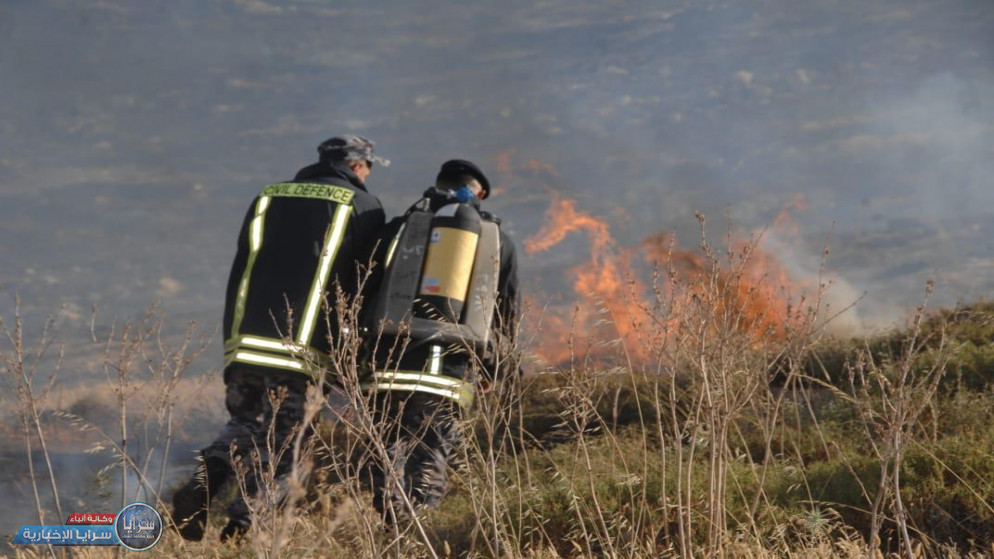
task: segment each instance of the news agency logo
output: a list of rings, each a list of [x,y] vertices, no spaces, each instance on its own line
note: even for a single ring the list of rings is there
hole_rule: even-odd
[[[114,526],[116,535],[122,546],[132,551],[144,551],[157,544],[161,538],[163,530],[163,520],[155,508],[143,502],[135,502],[124,507],[117,515]]]
[[[156,545],[161,538],[164,526],[161,516],[152,506],[141,502],[134,502],[125,507],[116,515],[106,514],[72,513],[63,526],[22,526],[11,543],[15,545],[99,546],[113,546],[120,545],[132,551],[145,551]]]

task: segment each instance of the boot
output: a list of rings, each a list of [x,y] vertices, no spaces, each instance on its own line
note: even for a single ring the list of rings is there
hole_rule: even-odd
[[[220,540],[223,543],[232,539],[237,540],[243,537],[248,532],[251,527],[251,522],[249,519],[242,517],[231,517],[229,521],[221,533]]]
[[[228,515],[229,520],[222,532],[220,538],[221,543],[233,539],[238,540],[247,533],[251,527],[251,513],[246,503],[244,495],[239,495],[229,506],[226,511]],[[255,480],[251,477],[246,481],[246,485],[249,490],[249,494],[254,494]]]
[[[204,459],[193,478],[177,491],[173,497],[173,518],[178,531],[183,538],[189,541],[200,541],[203,537],[208,515],[208,508],[210,500],[217,494],[218,490],[229,477],[230,471],[226,463],[217,459]]]

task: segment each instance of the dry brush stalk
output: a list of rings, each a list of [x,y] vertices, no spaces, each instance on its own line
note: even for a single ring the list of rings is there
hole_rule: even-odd
[[[155,502],[158,509],[167,514],[168,509],[161,497],[168,457],[174,435],[177,406],[181,400],[176,391],[189,368],[210,347],[212,336],[198,336],[197,323],[189,322],[178,344],[172,347],[162,339],[167,316],[153,303],[138,320],[127,322],[120,326],[115,321],[103,345],[103,364],[105,381],[114,394],[117,405],[118,436],[112,435],[88,418],[64,412],[59,414],[83,429],[97,433],[99,440],[93,450],[109,448],[117,455],[121,479],[121,506],[144,495]],[[153,481],[149,472],[156,454],[160,452],[158,479]],[[134,475],[137,482],[133,495],[129,498],[128,475]],[[188,409],[192,402],[187,402],[183,408]]]
[[[914,443],[921,413],[933,406],[940,382],[946,372],[946,365],[950,357],[944,329],[939,330],[936,340],[924,335],[922,329],[926,306],[933,289],[933,283],[928,281],[923,301],[916,310],[909,333],[905,339],[899,355],[893,357],[893,362],[882,362],[866,347],[848,367],[850,388],[873,451],[879,461],[880,478],[875,496],[871,503],[871,522],[867,553],[871,558],[880,546],[880,532],[885,512],[889,511],[898,530],[899,540],[905,555],[912,558],[914,543],[908,529],[906,509],[901,496],[901,471],[907,448]],[[919,355],[933,342],[937,344],[932,353],[932,360],[926,367],[920,367]]]
[[[9,382],[16,388],[25,448],[39,522],[44,525],[44,506],[38,488],[34,467],[34,458],[32,448],[32,437],[37,437],[44,461],[46,465],[47,475],[58,518],[65,518],[62,511],[57,482],[49,451],[41,416],[41,410],[56,381],[57,374],[61,367],[63,355],[60,347],[58,360],[46,384],[38,390],[35,385],[35,377],[54,341],[52,330],[57,316],[48,318],[36,347],[30,348],[25,345],[23,320],[20,312],[21,302],[19,297],[15,297],[14,323],[12,331],[0,316],[0,327],[10,346],[9,352],[0,353]]]
[[[744,243],[734,242],[730,232],[724,254],[719,254],[707,236],[704,217],[699,215],[701,259],[691,275],[682,271],[672,250],[663,254],[652,280],[654,300],[648,310],[653,331],[644,334],[647,348],[656,377],[647,384],[654,387],[657,416],[668,418],[668,427],[659,422],[657,438],[673,442],[663,446],[662,463],[667,468],[667,448],[672,450],[676,472],[675,503],[664,502],[664,508],[676,510],[676,534],[670,534],[668,523],[663,529],[667,540],[675,536],[681,556],[723,554],[734,533],[728,522],[727,504],[732,490],[738,490],[743,501],[749,503],[746,518],[738,518],[738,524],[748,526],[757,540],[761,534],[756,520],[763,497],[763,487],[773,460],[772,439],[782,421],[783,402],[799,373],[799,365],[820,338],[828,321],[818,319],[828,284],[820,279],[814,296],[793,301],[771,277],[750,275],[749,264],[756,256],[761,234]],[[735,450],[745,425],[757,423],[767,445],[762,462],[755,464],[749,453],[739,454]],[[730,486],[730,466],[737,461],[746,461],[755,477],[756,491],[752,496],[741,494],[742,489]],[[708,482],[702,494],[694,487],[703,464]],[[759,307],[754,300],[770,301],[773,293],[779,293],[779,306]],[[770,384],[775,375],[782,375],[785,387],[774,393]],[[827,250],[823,252],[822,271]]]

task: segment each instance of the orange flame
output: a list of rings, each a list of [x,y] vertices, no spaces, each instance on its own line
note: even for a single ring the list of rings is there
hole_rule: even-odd
[[[774,228],[782,230],[790,234],[795,236],[799,234],[799,227],[796,221],[788,210],[793,210],[802,211],[807,209],[807,204],[802,193],[796,193],[792,198],[785,203],[778,214],[774,219],[773,224]]]
[[[552,320],[546,319],[545,332],[553,332],[551,343],[542,343],[544,356],[552,362],[563,362],[570,357],[569,341],[571,337],[575,345],[589,345],[598,340],[620,337],[629,353],[637,359],[645,356],[638,339],[643,321],[641,310],[634,295],[643,291],[644,287],[635,277],[631,264],[633,252],[619,249],[614,242],[608,225],[603,221],[576,209],[573,201],[554,196],[544,226],[524,243],[527,254],[545,251],[560,243],[571,233],[579,231],[586,232],[591,244],[589,261],[570,270],[574,280],[574,291],[585,304],[578,305],[575,311],[573,333],[562,328],[568,322],[561,317]],[[607,324],[599,320],[597,307],[607,312],[609,320]]]
[[[546,213],[547,220],[536,234],[526,240],[524,244],[526,252],[530,254],[547,250],[563,241],[570,233],[581,230],[587,230],[591,239],[593,256],[603,255],[608,246],[613,243],[609,227],[606,223],[587,214],[576,210],[574,202],[554,195],[550,208]]]
[[[574,232],[585,232],[590,242],[590,259],[570,271],[577,303],[569,320],[563,309],[544,315],[539,352],[551,363],[563,363],[569,360],[573,343],[573,354],[587,349],[592,357],[607,357],[604,350],[593,347],[598,340],[620,339],[629,357],[638,362],[647,356],[647,325],[653,300],[632,263],[638,252],[648,264],[668,267],[681,279],[686,291],[671,300],[670,316],[655,322],[665,337],[677,326],[675,317],[690,304],[710,304],[717,312],[729,311],[734,314],[733,322],[739,330],[753,335],[758,339],[782,339],[790,324],[790,300],[785,290],[795,284],[780,261],[754,244],[738,243],[731,252],[741,255],[740,260],[718,267],[702,253],[681,250],[672,235],[662,233],[648,237],[636,248],[617,247],[606,222],[577,209],[574,202],[554,194],[545,222],[539,231],[524,242],[527,254],[548,251]],[[796,231],[796,225],[786,208],[804,209],[803,198],[796,197],[787,203],[774,224],[775,228]],[[717,278],[713,285],[708,282],[708,278]]]

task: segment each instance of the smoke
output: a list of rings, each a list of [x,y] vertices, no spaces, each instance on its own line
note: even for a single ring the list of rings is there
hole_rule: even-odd
[[[899,317],[896,309],[886,315],[880,307],[868,322],[860,304],[866,295],[839,273],[828,265],[830,258],[822,258],[821,254],[813,252],[805,246],[798,246],[794,239],[777,229],[770,229],[762,234],[760,245],[765,253],[773,255],[784,268],[790,278],[802,281],[793,296],[813,298],[821,291],[822,305],[820,311],[823,320],[829,320],[826,331],[844,338],[863,331],[869,327],[895,320]],[[826,236],[826,249],[831,252],[829,237]]]
[[[441,0],[333,7],[314,2],[182,1],[153,6],[72,0],[4,5],[0,22],[0,123],[0,232],[15,241],[0,245],[0,292],[19,292],[37,316],[65,301],[86,309],[95,301],[119,315],[136,312],[158,294],[170,310],[216,324],[239,223],[252,196],[266,183],[284,179],[315,158],[315,145],[336,132],[357,132],[372,137],[395,166],[375,170],[369,185],[393,215],[405,209],[432,180],[441,161],[454,157],[472,158],[498,179],[499,194],[486,203],[519,241],[537,231],[552,188],[576,200],[579,208],[609,222],[621,245],[632,246],[658,230],[673,230],[685,245],[694,243],[696,210],[712,218],[728,214],[747,231],[770,224],[786,199],[802,192],[810,205],[792,244],[818,262],[824,237],[837,224],[829,267],[854,294],[868,293],[858,309],[868,324],[914,304],[925,278],[935,277],[943,304],[989,292],[992,254],[988,238],[994,86],[991,20],[981,3],[955,2],[938,7],[924,0],[832,3],[635,1],[626,3],[515,0],[499,6]],[[585,258],[574,252],[560,260],[522,259],[526,285]],[[508,153],[510,174],[496,171]]]
[[[120,460],[108,441],[120,441],[120,408],[117,396],[110,387],[102,383],[76,385],[65,393],[56,395],[54,402],[57,409],[48,409],[43,412],[46,440],[64,514],[83,512],[114,514],[122,507]],[[147,407],[157,388],[136,383],[130,388],[128,432],[129,454],[136,464],[147,465],[144,484],[132,470],[128,472],[126,502],[142,500],[155,505],[153,491],[157,491],[160,474],[163,479],[163,498],[183,479],[191,475],[196,452],[207,444],[223,425],[224,417],[220,383],[205,384],[199,379],[185,379],[173,391],[173,395],[180,404],[177,408],[164,471],[161,453],[166,449],[163,427],[156,420],[156,410]],[[8,504],[0,515],[0,533],[13,534],[20,526],[38,523],[23,439],[17,428],[16,412],[7,405],[0,409],[0,460],[7,465],[0,479],[0,489]],[[48,526],[65,523],[66,518],[57,518],[44,457],[35,438],[32,442],[36,478]]]
[[[866,152],[882,151],[889,144],[899,143],[895,152],[882,162],[883,172],[890,171],[894,179],[890,194],[907,197],[907,213],[928,221],[942,221],[954,216],[975,218],[987,214],[994,197],[990,176],[994,176],[994,108],[987,101],[994,92],[994,79],[971,81],[946,72],[927,76],[907,96],[880,110],[881,117],[874,127],[879,133],[869,138],[875,142]]]

